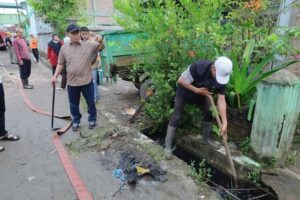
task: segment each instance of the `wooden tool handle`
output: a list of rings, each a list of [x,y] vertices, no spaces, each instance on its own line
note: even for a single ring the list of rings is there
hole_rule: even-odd
[[[237,188],[238,186],[236,171],[234,165],[233,159],[232,159],[229,147],[227,142],[227,138],[225,134],[222,134],[222,139],[225,149],[229,164],[230,164],[231,169],[234,180],[235,187]],[[222,128],[222,123],[220,119],[219,114],[217,110],[216,106],[212,97],[210,96],[206,97],[208,98],[211,105],[216,116],[215,115],[220,131]]]

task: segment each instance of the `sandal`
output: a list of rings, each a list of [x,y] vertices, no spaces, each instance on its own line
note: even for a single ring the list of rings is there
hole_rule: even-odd
[[[0,146],[0,152],[4,151],[6,149],[2,146]]]
[[[20,137],[16,135],[8,134],[7,135],[0,139],[0,140],[7,141],[16,141],[20,139]]]

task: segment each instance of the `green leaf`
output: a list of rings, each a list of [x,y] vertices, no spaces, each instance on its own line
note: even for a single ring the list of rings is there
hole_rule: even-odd
[[[289,66],[297,62],[299,62],[299,60],[294,60],[286,62],[282,64],[281,64],[275,68],[269,71],[264,73],[260,76],[254,81],[253,80],[252,84],[248,85],[248,86],[243,92],[243,93],[247,93],[248,92],[255,87],[256,87],[256,85],[264,79],[276,72]]]
[[[253,39],[249,40],[249,41],[244,52],[242,59],[243,66],[247,66],[246,67],[250,65],[251,57],[252,54],[255,46],[255,39]]]
[[[252,71],[247,78],[245,82],[246,88],[250,86],[259,73],[261,73],[266,65],[270,64],[273,60],[275,56],[275,54],[272,54],[268,56],[262,61],[256,65],[255,66],[252,70]]]
[[[248,111],[247,120],[250,121],[252,120],[252,116],[254,115],[252,115],[254,110],[254,106],[256,102],[256,100],[252,99],[251,98]]]

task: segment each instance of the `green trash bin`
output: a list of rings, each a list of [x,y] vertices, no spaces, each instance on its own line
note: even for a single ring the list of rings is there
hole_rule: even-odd
[[[300,109],[300,81],[297,76],[286,70],[281,70],[257,86],[257,97],[254,117],[251,134],[251,148],[261,157],[272,157],[276,158],[276,165],[278,166],[284,164],[292,143],[296,127]]]
[[[145,33],[141,32],[130,32],[122,30],[111,30],[109,31],[105,31],[101,32],[101,33],[105,47],[101,52],[100,56],[101,58],[101,63],[104,75],[108,81],[109,78],[111,78],[111,81],[116,82],[116,75],[124,80],[128,81],[132,81],[132,75],[131,71],[134,64],[144,64],[144,54],[147,52],[139,52],[133,47],[135,40],[139,37],[145,37]]]

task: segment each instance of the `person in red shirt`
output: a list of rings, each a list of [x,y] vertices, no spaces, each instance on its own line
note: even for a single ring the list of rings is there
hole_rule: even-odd
[[[53,34],[52,36],[52,40],[48,43],[48,48],[47,55],[48,61],[52,67],[52,74],[54,75],[56,69],[58,57],[60,50],[63,44],[62,40],[61,42],[57,34]],[[65,66],[61,73],[62,77],[61,86],[62,89],[65,89],[66,85],[66,79],[67,81],[66,72]]]

